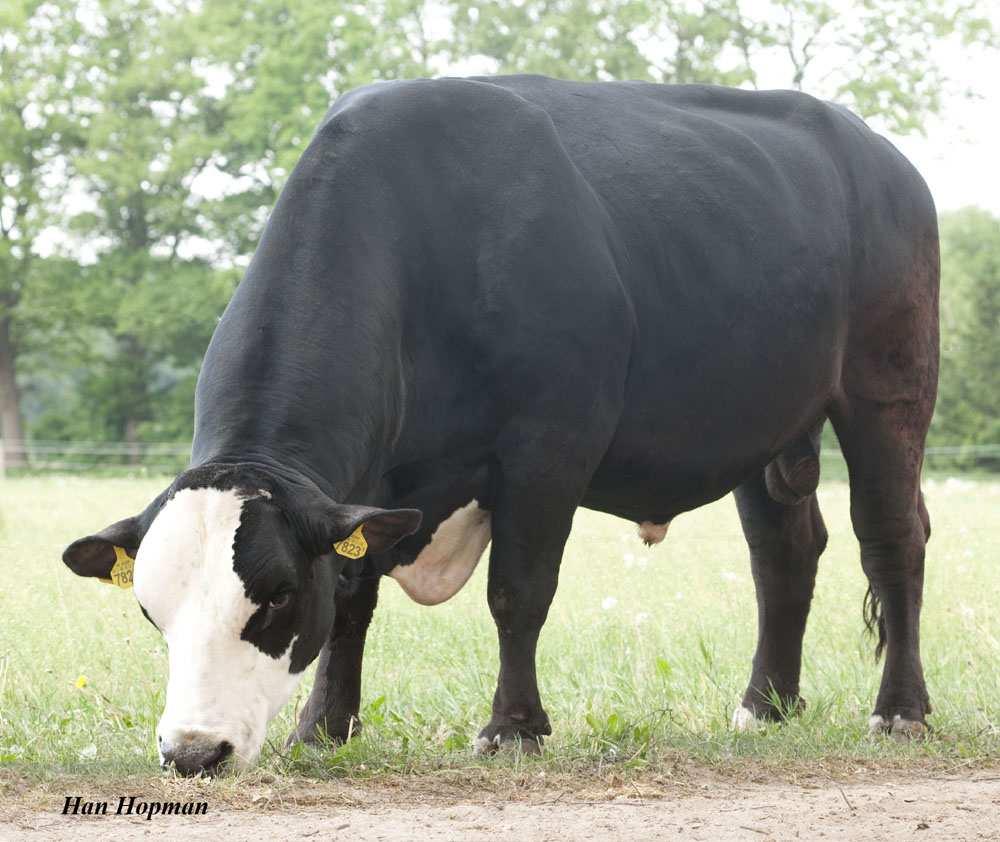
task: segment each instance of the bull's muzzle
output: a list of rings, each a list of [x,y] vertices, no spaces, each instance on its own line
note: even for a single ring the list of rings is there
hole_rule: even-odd
[[[231,756],[234,747],[227,741],[218,739],[212,735],[195,731],[184,731],[166,738],[161,735],[158,739],[163,768],[167,769],[173,766],[181,775],[192,776],[201,773],[213,775],[217,773],[222,764]]]

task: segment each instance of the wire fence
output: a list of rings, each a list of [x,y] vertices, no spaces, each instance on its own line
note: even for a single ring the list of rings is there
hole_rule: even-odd
[[[17,440],[0,440],[0,469],[8,474],[57,472],[70,473],[129,473],[166,474],[180,472],[188,463],[191,451],[190,444],[173,442],[111,442],[89,441]]]
[[[128,473],[167,474],[179,472],[188,464],[191,444],[175,442],[139,442],[135,443],[90,441],[2,440],[0,444],[0,473]],[[930,446],[925,449],[925,465],[931,469],[971,470],[1000,472],[1000,444]],[[821,457],[829,466],[843,461],[839,450],[827,447],[822,450]]]

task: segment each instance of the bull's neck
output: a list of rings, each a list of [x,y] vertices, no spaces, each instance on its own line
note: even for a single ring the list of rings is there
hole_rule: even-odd
[[[339,133],[332,139],[321,130],[302,156],[276,204],[248,270],[214,334],[201,371],[196,398],[195,462],[223,459],[266,460],[306,474],[337,500],[359,502],[372,493],[403,423],[404,356],[401,352],[405,285],[399,282],[405,268],[415,265],[394,224],[394,192],[376,189],[378,172],[369,171],[365,137]]]
[[[277,283],[273,274],[254,273],[252,266],[217,328],[204,361],[197,389],[193,463],[248,461],[304,474],[336,501],[367,503],[376,491],[384,462],[401,425],[403,373],[401,369],[398,303],[383,287],[334,281]]]

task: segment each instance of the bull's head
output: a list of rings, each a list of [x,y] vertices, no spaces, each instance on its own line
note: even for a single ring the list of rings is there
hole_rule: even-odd
[[[187,774],[214,770],[231,756],[239,767],[253,763],[261,748],[268,723],[287,702],[305,668],[317,657],[333,626],[335,585],[347,565],[367,552],[382,553],[419,527],[420,513],[413,509],[388,510],[335,503],[310,484],[277,482],[254,471],[252,477],[231,468],[204,485],[204,472],[186,472],[141,515],[117,522],[101,532],[72,542],[63,555],[64,562],[78,575],[134,584],[134,594],[145,616],[162,632],[168,644],[169,674],[165,708],[156,732],[161,762]]]

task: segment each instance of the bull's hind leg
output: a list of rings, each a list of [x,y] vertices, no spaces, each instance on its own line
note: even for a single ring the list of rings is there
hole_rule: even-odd
[[[931,529],[919,488],[924,439],[933,403],[932,399],[884,404],[852,397],[849,410],[836,425],[850,472],[852,523],[861,548],[861,563],[869,581],[866,621],[878,627],[879,641],[875,654],[885,651],[885,664],[880,689],[870,721],[870,729],[904,736],[922,732],[931,709],[924,679],[919,646],[919,626],[923,587],[925,544]]]
[[[905,736],[924,731],[930,706],[920,658],[919,629],[923,587],[925,546],[931,528],[919,487],[925,439],[935,403],[938,370],[937,251],[935,238],[924,245],[925,259],[915,261],[913,275],[875,306],[859,311],[844,364],[843,389],[830,413],[848,465],[851,491],[851,516],[870,590],[866,620],[880,631],[876,655],[884,650],[886,659],[880,688],[871,719],[871,729]]]
[[[743,529],[749,546],[758,607],[758,639],[749,683],[740,706],[734,713],[733,726],[740,730],[748,728],[757,720],[779,720],[803,707],[799,692],[802,645],[813,592],[819,557],[826,545],[827,535],[814,490],[816,482],[812,479],[810,493],[798,502],[778,502],[771,490],[772,483],[762,472],[736,489],[735,495]],[[818,469],[809,471],[818,480]]]

